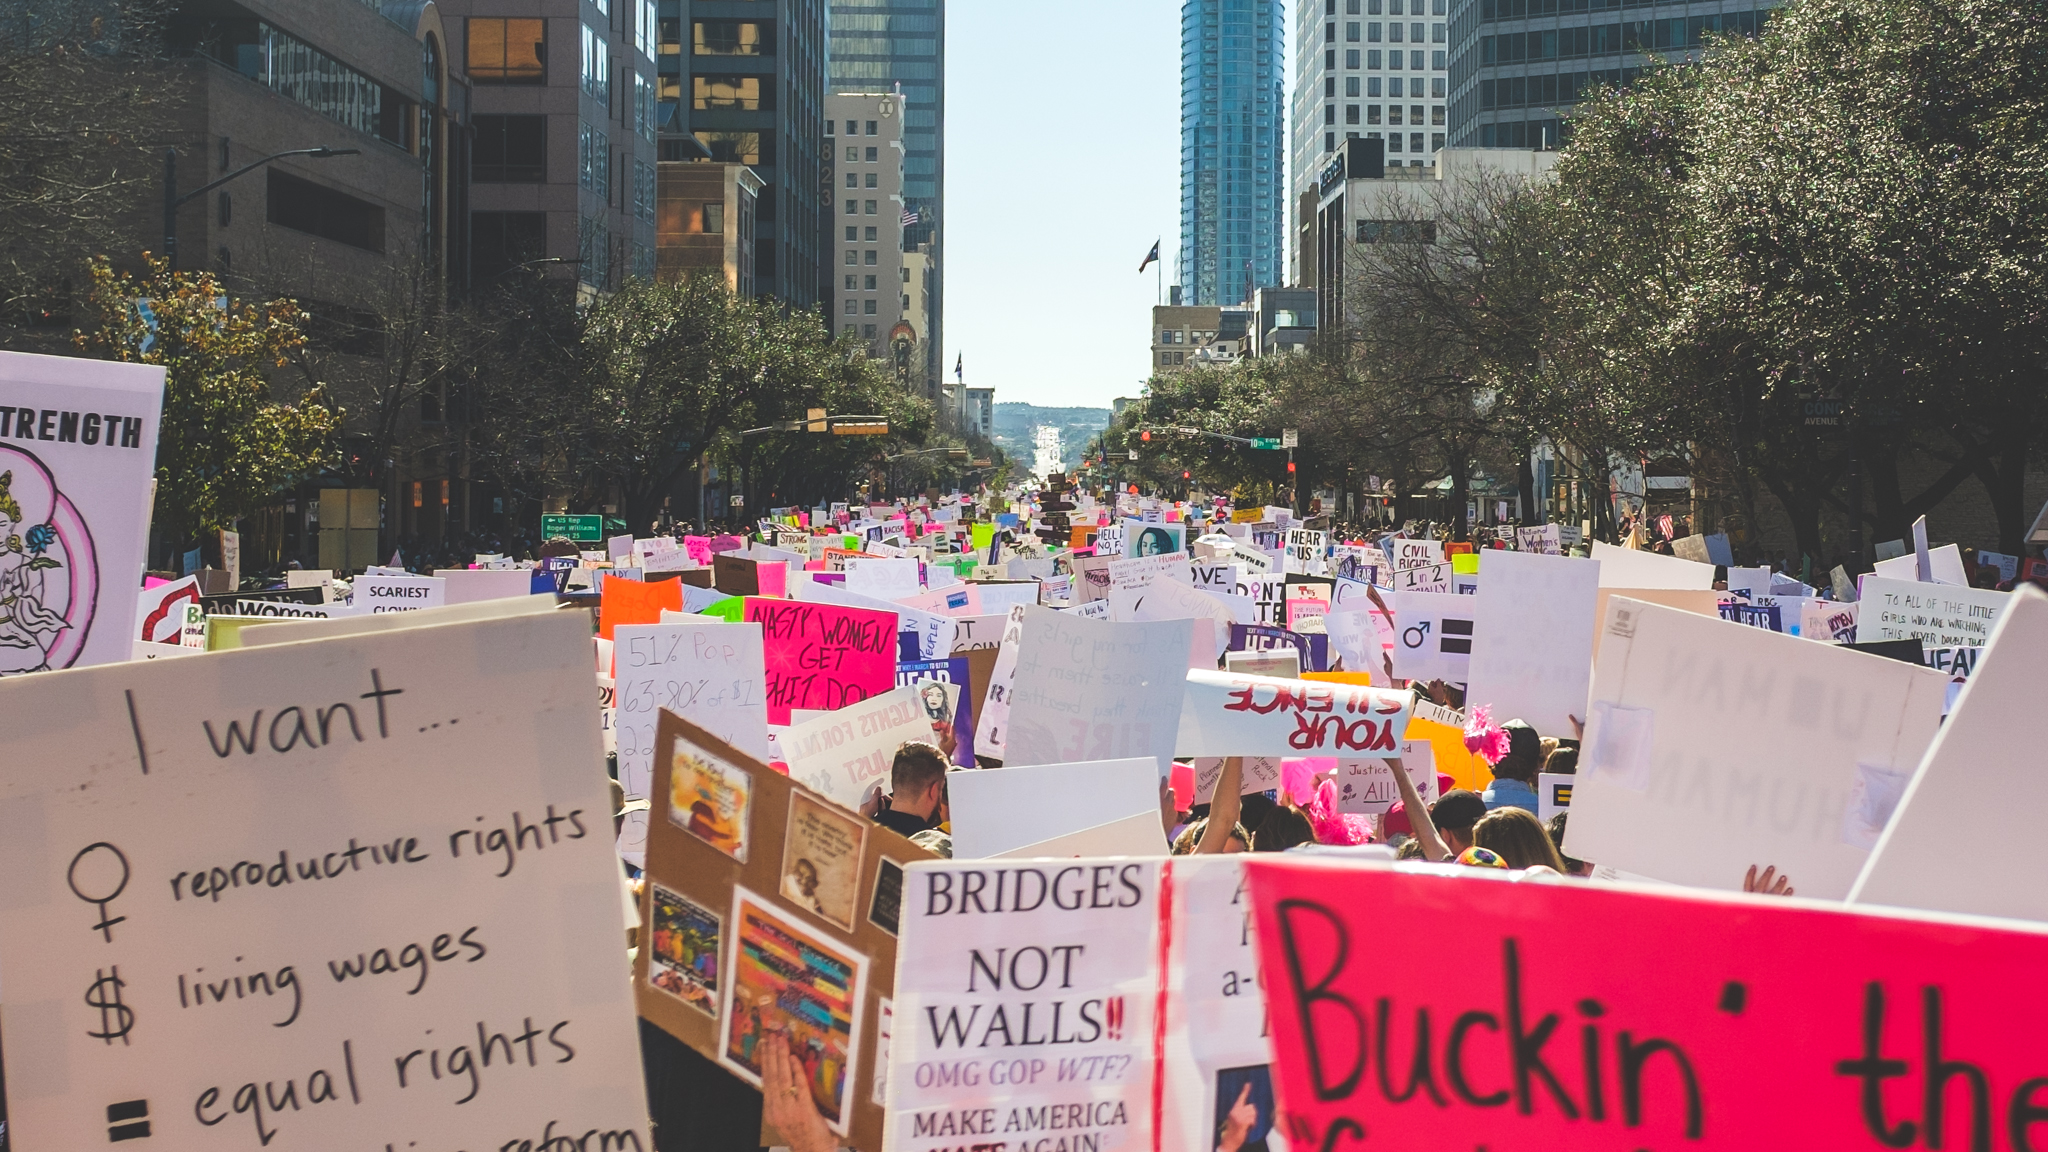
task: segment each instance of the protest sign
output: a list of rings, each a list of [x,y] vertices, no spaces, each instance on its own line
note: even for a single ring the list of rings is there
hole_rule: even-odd
[[[788,724],[790,709],[833,710],[891,690],[894,680],[897,621],[889,613],[816,602],[751,597],[744,599],[743,620],[762,624],[767,692],[767,719],[770,724]]]
[[[420,610],[416,612],[374,614],[363,612],[338,613],[330,618],[283,618],[245,621],[237,632],[237,647],[257,647],[344,636],[360,636],[412,628],[510,618],[557,614],[553,598],[533,596]]]
[[[1547,823],[1555,816],[1569,810],[1572,796],[1577,777],[1574,773],[1545,773],[1538,774],[1536,791],[1538,795],[1538,817]]]
[[[1234,673],[1291,679],[1299,679],[1302,675],[1300,651],[1291,647],[1257,650],[1229,651],[1224,654],[1222,665],[1225,670]]]
[[[1623,597],[1712,617],[1719,617],[1719,597],[1723,594],[1712,589],[1690,590],[1663,588],[1631,589],[1603,587],[1598,590],[1590,640],[1596,668],[1600,653],[1599,628],[1606,618],[1607,606],[1613,597]]]
[[[1323,623],[1329,642],[1346,670],[1360,672],[1372,677],[1372,682],[1385,687],[1392,686],[1386,663],[1386,651],[1381,644],[1383,628],[1391,628],[1376,609],[1333,611],[1324,616]]]
[[[896,964],[895,937],[903,911],[904,865],[931,855],[898,835],[840,808],[673,714],[663,714],[657,736],[659,755],[648,825],[646,891],[641,908],[643,945],[634,961],[635,988],[641,1016],[751,1085],[760,1086],[759,1044],[769,1030],[786,1029],[790,1046],[809,1074],[811,1098],[833,1132],[855,1147],[880,1147],[883,1111],[877,1099],[887,1052],[878,1049],[875,1022],[887,1005]],[[784,1134],[762,1129],[761,1146],[789,1143]],[[747,847],[737,858],[729,849],[735,840]]]
[[[1343,813],[1372,814],[1384,813],[1401,798],[1390,761],[1385,759],[1365,760],[1339,759],[1338,764],[1338,811]],[[1402,740],[1400,756],[1403,766],[1425,806],[1434,804],[1439,794],[1432,745],[1425,739]]]
[[[653,583],[630,580],[606,574],[600,574],[599,636],[609,640],[613,638],[613,629],[620,624],[659,624],[661,610],[685,611],[684,586],[680,580],[665,580]]]
[[[1467,703],[1489,705],[1498,720],[1521,718],[1546,735],[1571,734],[1573,716],[1582,720],[1592,664],[1592,640],[1599,575],[1598,561],[1491,549],[1481,555],[1480,587],[1474,599],[1474,640],[1469,667]]]
[[[1474,641],[1476,597],[1445,593],[1395,591],[1394,596],[1396,642],[1392,648],[1393,674],[1397,678],[1423,681],[1438,680],[1461,684],[1469,679],[1469,663]]]
[[[982,607],[981,590],[979,585],[963,583],[956,581],[949,585],[936,585],[929,591],[917,592],[896,598],[898,604],[953,618],[971,617],[989,614]]]
[[[1285,577],[1246,573],[1242,566],[1230,592],[1233,596],[1250,602],[1253,607],[1253,619],[1247,622],[1276,627],[1284,627],[1284,610],[1286,594]]]
[[[1558,556],[1563,554],[1561,529],[1559,525],[1552,523],[1517,528],[1515,532],[1516,547],[1520,551],[1544,555]]]
[[[1862,581],[1856,637],[1858,643],[1888,640],[1919,639],[1926,648],[1985,646],[1994,625],[2011,600],[2012,593],[1867,576]]]
[[[1153,1147],[1160,862],[1135,860],[1091,860],[1069,863],[918,862],[906,870],[893,1011],[901,1022],[891,1040],[889,1152],[919,1152],[993,1142],[1019,1147],[1122,1149],[1128,1152]]]
[[[156,1144],[172,1147],[462,1147],[600,1133],[615,1145],[651,1147],[629,991],[619,974],[618,884],[591,692],[587,620],[565,615],[424,628],[0,682],[0,700],[14,719],[0,776],[0,871],[10,879],[0,952],[6,974],[9,1135],[20,1148],[89,1148],[109,1141],[108,1107],[149,1122]]]
[[[858,811],[892,789],[890,775],[895,753],[907,740],[937,744],[932,718],[927,715],[917,685],[906,685],[791,724],[777,741],[792,778],[849,809]]]
[[[2039,823],[2040,808],[2026,771],[2039,756],[2029,719],[2040,710],[2044,665],[2048,665],[2048,594],[2027,586],[2015,594],[1952,712],[1910,779],[1878,782],[1900,785],[1888,794],[1880,787],[1866,787],[1858,799],[1880,810],[1887,799],[1896,798],[1897,812],[1887,825],[1874,810],[1865,822],[1883,830],[1848,899],[1852,902],[2048,921],[2048,897],[2033,883],[2015,883],[1994,850],[1957,852],[1955,846],[2023,843]]]
[[[1950,544],[1927,550],[1926,555],[1931,582],[1966,587],[1970,585],[1969,574],[1963,562],[1959,545]],[[1919,574],[1920,556],[1916,550],[1908,550],[1901,556],[1875,561],[1873,574],[1879,578],[1915,582],[1922,580]]]
[[[1270,1000],[1275,1066],[1290,1148],[1568,1149],[1605,1152],[1684,1148],[1713,1152],[1896,1147],[2026,1148],[2039,1125],[2036,1023],[2048,1016],[2031,998],[2012,995],[2048,957],[2048,936],[2027,926],[1858,914],[1801,901],[1569,883],[1519,884],[1485,870],[1328,865],[1311,857],[1277,854],[1245,857]],[[1373,946],[1392,926],[1474,966],[1458,979],[1420,979]]]
[[[524,569],[480,569],[436,569],[434,577],[444,582],[444,604],[452,605],[529,595],[532,588],[532,572]]]
[[[1174,753],[1185,756],[1271,755],[1377,758],[1400,755],[1399,742],[1409,719],[1413,698],[1411,693],[1362,685],[1193,670],[1188,672]]]
[[[1150,756],[1115,760],[1021,766],[949,775],[948,796],[954,860],[990,858],[1135,815],[1148,816],[1150,836],[1138,845],[1145,854],[1163,854],[1167,848],[1161,829],[1157,766]]]
[[[1009,694],[1005,764],[1026,765],[1150,755],[1157,760],[1159,779],[1165,779],[1172,759],[1183,697],[1182,670],[1186,669],[1192,626],[1188,621],[1117,623],[1081,619],[1049,609],[1025,605],[1014,681]]]
[[[1014,683],[1020,644],[1027,606],[1018,604],[1010,609],[996,655],[984,687],[977,695],[981,703],[976,721],[975,744],[978,755],[999,761],[1004,758],[1009,729],[1011,691]]]
[[[1003,629],[1008,617],[1006,608],[1005,613],[953,618],[953,633],[948,654],[980,649],[993,649],[999,646]]]
[[[1240,772],[1241,794],[1270,791],[1281,786],[1281,757],[1275,756],[1243,756]],[[1220,779],[1226,757],[1195,757],[1192,764],[1195,776],[1194,803],[1211,803],[1216,785]]]
[[[846,588],[850,593],[886,600],[914,596],[923,591],[920,575],[920,562],[907,558],[880,559],[874,558],[853,558],[846,561]]]
[[[1801,603],[1799,611],[1799,634],[1806,639],[1835,643],[1853,642],[1860,610],[1860,602],[1845,603],[1806,597]]]
[[[1166,980],[1161,1074],[1165,1080],[1160,1136],[1162,1148],[1214,1149],[1235,1111],[1245,1123],[1239,1148],[1280,1147],[1285,1132],[1276,1131],[1276,1101],[1270,1067],[1270,1042],[1249,889],[1245,883],[1242,855],[1182,857],[1172,861],[1171,924]]]
[[[1591,558],[1602,563],[1598,584],[1603,588],[1675,589],[1708,590],[1713,588],[1714,566],[1682,558],[1642,550],[1623,548],[1596,541],[1591,546]]]
[[[1572,856],[1663,881],[1723,889],[1739,888],[1747,864],[1774,865],[1795,879],[1801,895],[1845,897],[1867,854],[1863,817],[1850,801],[1860,782],[1875,784],[1910,773],[1936,732],[1944,700],[1945,677],[1929,669],[1622,598],[1610,603],[1565,847]]]
[[[181,629],[184,605],[202,602],[196,577],[187,576],[175,581],[161,583],[141,590],[133,617],[137,631],[134,639],[146,642],[176,644]]]
[[[144,571],[165,370],[161,367],[0,351],[0,542],[18,541],[0,552],[0,593],[9,607],[0,620],[0,675],[128,661],[138,629],[135,592]]]
[[[353,585],[352,605],[357,611],[372,614],[412,611],[446,606],[447,581],[436,577],[365,575],[357,578]]]
[[[1303,529],[1289,529],[1285,536],[1284,571],[1290,574],[1328,575],[1328,568],[1326,558],[1328,547],[1328,533]]]
[[[943,747],[941,728],[951,728],[955,743],[953,763],[962,767],[974,767],[975,717],[979,705],[972,683],[973,674],[969,657],[957,654],[944,660],[898,663],[895,683],[898,687],[915,686],[927,718],[933,725],[932,742]],[[991,658],[996,654],[991,650],[986,654]]]
[[[1180,559],[1185,560],[1186,524],[1146,523],[1128,519],[1124,521],[1125,539],[1125,555],[1136,558],[1170,554],[1181,554]]]
[[[672,711],[758,759],[768,759],[763,627],[756,623],[666,623],[620,626],[614,633],[618,781],[626,797],[647,797],[652,780],[656,716],[660,710]]]
[[[1453,591],[1453,568],[1448,562],[1436,565],[1416,566],[1398,570],[1393,573],[1393,588],[1398,591],[1434,593],[1448,593]]]
[[[1285,648],[1292,649],[1299,654],[1298,668],[1302,671],[1324,672],[1330,669],[1330,637],[1325,633],[1306,634],[1268,626],[1233,623],[1229,625],[1229,652],[1270,651]]]

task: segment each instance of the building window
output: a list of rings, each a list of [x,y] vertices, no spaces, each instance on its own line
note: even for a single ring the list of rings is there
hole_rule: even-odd
[[[656,55],[657,29],[659,25],[656,0],[640,0],[638,18],[635,24],[635,32],[636,46],[643,55],[651,59]]]
[[[764,22],[737,20],[708,19],[693,22],[693,54],[701,56],[771,56],[775,54],[775,40],[772,25]]]
[[[1387,151],[1397,153],[1402,151],[1403,136],[1399,133],[1389,133],[1387,144]]]
[[[1424,152],[1424,134],[1420,133],[1410,133],[1409,138],[1411,152],[1420,153]]]
[[[1376,105],[1369,105],[1367,108],[1367,116],[1366,123],[1369,125],[1378,125],[1382,123],[1380,106]]]
[[[848,226],[845,230],[845,240],[852,243],[858,239],[858,230],[856,226]],[[849,249],[847,263],[854,263],[854,252]]]
[[[1382,34],[1383,25],[1379,22],[1370,22],[1367,27],[1367,41],[1376,43],[1382,40],[1383,32]]]
[[[1445,43],[1447,38],[1446,31],[1446,24],[1438,22],[1431,25],[1431,41],[1435,43]]]
[[[876,214],[877,210],[877,201],[873,200],[868,200],[864,202],[864,213],[870,215]]]
[[[698,137],[710,152],[714,161],[752,165],[774,163],[773,137],[769,134],[740,131],[708,131],[697,133]]]
[[[1336,86],[1337,80],[1333,77],[1326,77],[1324,85],[1324,94],[1327,99],[1336,96]]]
[[[1330,152],[1335,150],[1336,138],[1334,131],[1325,133],[1325,152]]]
[[[762,77],[727,75],[696,75],[692,77],[693,91],[693,105],[696,110],[716,110],[749,111],[773,110],[772,85],[764,97]]]
[[[876,325],[872,324],[865,324],[863,327],[863,338],[873,340],[877,334]]]
[[[850,189],[858,188],[858,177],[856,173],[848,172],[845,177],[846,187]]]
[[[842,336],[849,338],[857,337],[859,327],[855,324],[845,324],[842,329]]]
[[[868,266],[876,266],[878,263],[876,250],[867,250],[864,255],[864,264]]]
[[[478,115],[473,117],[474,147],[472,162],[472,180],[481,183],[544,183],[546,179],[546,117],[539,115]]]
[[[873,299],[868,299],[863,302],[863,314],[869,315],[873,315],[877,314],[877,301]]]
[[[1367,97],[1376,98],[1382,96],[1382,78],[1378,77],[1369,77],[1367,80]]]
[[[878,134],[878,122],[871,120],[865,122],[865,134],[871,136]]]
[[[1445,133],[1431,133],[1431,151],[1442,151],[1445,141]]]
[[[1420,43],[1424,41],[1424,25],[1419,22],[1414,22],[1409,25],[1409,41],[1413,43]]]
[[[852,248],[845,251],[844,265],[849,266],[858,266],[858,252]]]
[[[878,162],[879,158],[879,149],[876,147],[867,147],[865,150],[865,161],[871,163]]]
[[[636,216],[642,221],[651,224],[655,222],[657,199],[657,179],[655,166],[635,159],[634,163]]]
[[[581,83],[583,92],[609,105],[610,95],[610,59],[605,41],[588,24],[581,27],[582,41]]]
[[[1359,123],[1359,106],[1355,104],[1348,104],[1345,110],[1345,123],[1349,125],[1355,125]]]
[[[1393,43],[1402,43],[1404,38],[1404,25],[1398,21],[1387,24],[1388,40]]]
[[[1346,23],[1346,34],[1345,38],[1347,42],[1356,43],[1360,41],[1360,22],[1352,21]]]
[[[1446,52],[1442,50],[1432,51],[1432,69],[1440,71],[1446,69]]]
[[[859,302],[853,299],[848,299],[844,301],[844,313],[847,315],[858,315]]]
[[[267,170],[266,219],[274,224],[375,253],[385,252],[385,211],[381,206],[272,168]]]
[[[873,291],[877,290],[877,275],[868,275],[864,277],[863,291]]]
[[[636,130],[643,139],[651,143],[656,141],[657,121],[655,107],[655,85],[650,79],[635,72],[634,77],[634,116]]]
[[[1336,110],[1335,105],[1326,105],[1325,110],[1325,117],[1324,121],[1326,125],[1334,125],[1336,122]]]
[[[471,217],[472,264],[480,284],[515,267],[545,257],[546,214],[542,212],[472,212]]]
[[[1350,49],[1345,51],[1345,67],[1348,69],[1357,69],[1360,65],[1360,51],[1356,49]]]
[[[843,290],[850,292],[856,290],[857,278],[855,275],[849,274],[844,276],[843,281]]]
[[[878,188],[878,174],[874,172],[865,173],[865,187],[871,189]]]
[[[1409,123],[1413,125],[1421,125],[1424,121],[1424,107],[1419,105],[1411,105],[1409,109],[1410,114]]]
[[[845,200],[845,214],[857,214],[858,205],[858,201],[851,199]]]
[[[1325,57],[1325,65],[1328,69],[1336,67],[1336,51],[1334,48],[1326,50]]]
[[[659,55],[680,55],[681,45],[680,19],[671,18],[664,18],[659,21]]]
[[[863,239],[867,242],[874,242],[878,240],[878,230],[876,226],[869,226],[864,229],[864,234]],[[871,251],[867,253],[866,263],[875,263],[874,253]]]
[[[1378,70],[1382,68],[1382,54],[1380,50],[1367,50],[1367,66],[1368,70]]]
[[[541,19],[470,17],[467,22],[468,50],[467,71],[475,84],[545,84],[545,21]]]
[[[1401,105],[1388,105],[1387,110],[1387,123],[1393,125],[1403,125],[1403,109]]]
[[[1433,244],[1437,241],[1437,228],[1434,221],[1371,220],[1361,220],[1357,222],[1356,240],[1362,244],[1382,243]]]
[[[1436,77],[1431,79],[1431,94],[1433,98],[1442,99],[1446,97],[1446,79],[1442,77]]]
[[[1446,108],[1442,105],[1433,105],[1431,109],[1431,117],[1430,122],[1432,126],[1446,126]]]
[[[1350,98],[1357,98],[1360,94],[1360,82],[1359,77],[1347,77],[1345,81],[1346,92],[1346,96]]]

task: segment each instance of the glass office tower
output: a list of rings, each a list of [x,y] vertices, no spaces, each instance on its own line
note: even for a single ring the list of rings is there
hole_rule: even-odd
[[[1181,243],[1178,275],[1186,305],[1234,305],[1247,301],[1256,286],[1280,284],[1284,275],[1283,232],[1286,216],[1287,134],[1282,0],[1185,0],[1182,11],[1181,100]]]

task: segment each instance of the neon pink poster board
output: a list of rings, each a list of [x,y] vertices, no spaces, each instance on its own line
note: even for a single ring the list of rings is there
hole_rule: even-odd
[[[768,723],[788,725],[791,709],[834,710],[894,688],[898,621],[895,613],[812,602],[747,596],[742,618],[763,624]]]

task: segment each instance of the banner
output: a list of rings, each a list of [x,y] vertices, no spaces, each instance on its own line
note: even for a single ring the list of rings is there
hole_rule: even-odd
[[[1286,1133],[1293,1148],[1540,1149],[1616,1152],[1656,1149],[1749,1152],[1756,1149],[2035,1148],[2048,1118],[2037,1035],[2048,1013],[2036,1000],[2011,995],[2048,961],[2048,935],[2034,927],[1847,913],[1810,902],[1576,883],[1518,883],[1488,870],[1337,867],[1289,854],[1246,857],[1270,1005],[1275,1068]],[[1388,961],[1386,941],[1391,925],[1464,964],[1454,980]]]
[[[1400,755],[1400,740],[1407,726],[1414,699],[1412,692],[1351,684],[1194,670],[1188,671],[1174,754],[1199,757],[1244,755],[1325,756],[1377,759]]]
[[[128,661],[137,629],[135,593],[145,566],[165,369],[161,367],[0,351],[0,546],[0,578],[0,675]]]

